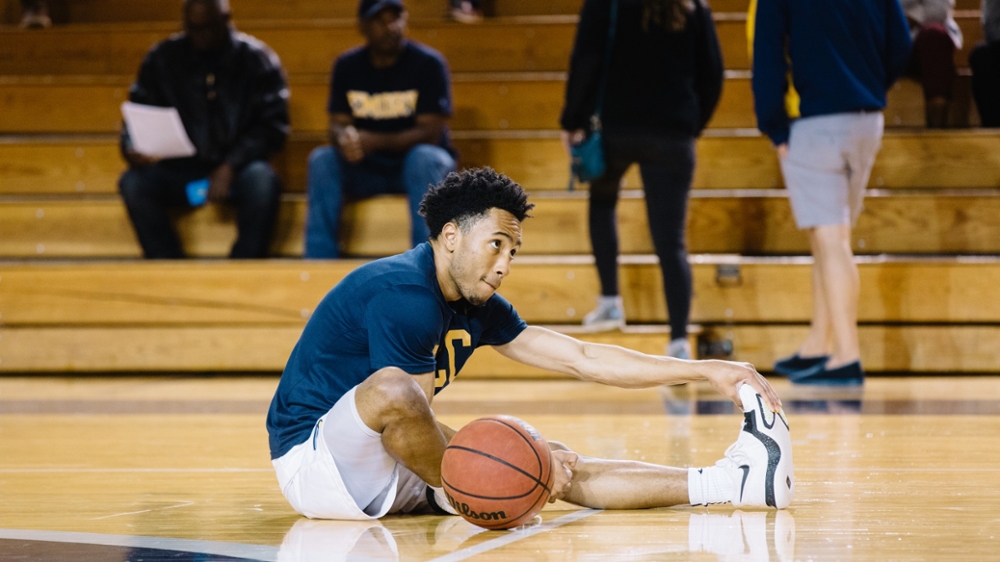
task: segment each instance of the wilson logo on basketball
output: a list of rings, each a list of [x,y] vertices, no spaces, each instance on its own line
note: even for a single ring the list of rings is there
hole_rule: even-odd
[[[507,519],[507,515],[504,511],[490,512],[477,512],[471,509],[469,505],[457,501],[446,492],[446,496],[452,507],[464,517],[476,520],[489,521],[498,521]]]

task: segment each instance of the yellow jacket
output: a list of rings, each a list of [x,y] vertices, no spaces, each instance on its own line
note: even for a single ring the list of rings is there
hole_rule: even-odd
[[[788,90],[785,97],[785,107],[789,118],[794,119],[800,117],[800,97],[793,85],[791,72],[790,70],[787,77],[788,83]],[[750,0],[747,18],[747,22],[746,31],[748,43],[748,51],[752,68],[755,21],[757,8],[757,0]]]

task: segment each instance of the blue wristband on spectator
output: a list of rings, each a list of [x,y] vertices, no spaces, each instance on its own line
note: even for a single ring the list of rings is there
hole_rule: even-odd
[[[196,207],[204,205],[207,200],[207,196],[210,183],[207,177],[189,182],[186,186],[186,193],[189,204]]]

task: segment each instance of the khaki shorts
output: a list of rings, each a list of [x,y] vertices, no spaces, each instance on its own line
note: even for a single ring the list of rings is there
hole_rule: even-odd
[[[880,148],[883,131],[883,115],[879,112],[857,112],[801,118],[791,124],[788,156],[780,162],[795,220],[799,230],[821,226],[847,224],[854,225],[863,208],[864,194],[876,156]]]

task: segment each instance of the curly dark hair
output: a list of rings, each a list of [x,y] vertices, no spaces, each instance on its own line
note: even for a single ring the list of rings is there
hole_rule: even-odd
[[[686,26],[689,15],[694,11],[697,0],[643,0],[643,12],[642,27],[643,31],[648,31],[651,24],[675,32],[683,31]]]
[[[192,4],[202,4],[210,6],[218,10],[219,14],[229,14],[230,12],[229,0],[184,0],[183,4],[185,10]]]
[[[424,217],[429,229],[431,239],[437,238],[446,223],[455,221],[463,232],[467,232],[471,225],[495,208],[507,211],[520,221],[530,216],[528,213],[535,205],[527,202],[527,194],[520,185],[504,175],[488,167],[465,170],[451,173],[440,183],[430,189],[421,202],[420,213]]]

